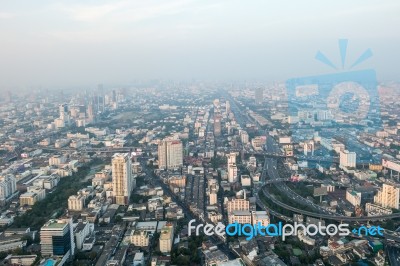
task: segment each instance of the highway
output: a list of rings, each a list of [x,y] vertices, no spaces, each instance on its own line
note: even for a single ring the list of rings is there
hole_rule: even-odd
[[[367,216],[357,217],[351,217],[339,215],[328,211],[306,199],[305,199],[292,191],[289,188],[285,189],[286,185],[282,186],[276,186],[283,192],[289,194],[289,197],[298,202],[303,202],[317,210],[319,212],[313,212],[300,209],[293,207],[278,200],[272,195],[268,192],[267,188],[268,184],[278,182],[285,182],[289,179],[281,179],[278,172],[277,167],[277,163],[276,159],[266,158],[266,162],[264,166],[267,168],[267,172],[270,178],[270,182],[266,181],[262,189],[257,193],[262,193],[269,199],[274,203],[279,206],[288,210],[301,214],[313,217],[334,220],[341,222],[346,221],[352,222],[375,221],[397,218],[400,218],[400,213],[396,213],[389,215],[372,216],[368,217]],[[271,137],[267,139],[266,147],[267,151],[278,152],[278,148],[277,145]]]

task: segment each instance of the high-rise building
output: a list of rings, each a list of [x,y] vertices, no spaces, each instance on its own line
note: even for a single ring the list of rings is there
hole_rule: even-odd
[[[50,220],[42,227],[40,231],[41,247],[41,251],[42,255],[55,256],[65,256],[70,257],[74,255],[75,245],[73,232],[72,219],[60,219],[56,220]]]
[[[112,162],[112,180],[113,194],[116,204],[122,205],[126,205],[129,203],[129,199],[133,188],[134,188],[134,182],[132,174],[132,166],[131,159],[129,153],[117,153],[113,155]]]
[[[236,155],[235,153],[231,153],[229,154],[228,155],[227,166],[228,178],[228,182],[233,183],[238,181],[237,169],[236,162]]]
[[[159,143],[158,147],[158,151],[159,169],[175,169],[183,166],[183,146],[181,141],[180,140],[172,139],[165,139]]]
[[[0,176],[0,202],[4,201],[12,195],[16,190],[16,180],[14,176],[9,174],[8,175],[2,176]]]
[[[347,150],[342,150],[344,151],[340,151],[340,166],[347,167],[356,167],[356,153],[354,152],[350,152]]]
[[[395,185],[387,184],[383,184],[382,188],[380,189],[374,198],[374,203],[379,205],[383,207],[398,209],[399,209],[399,200],[400,190],[399,186]]]

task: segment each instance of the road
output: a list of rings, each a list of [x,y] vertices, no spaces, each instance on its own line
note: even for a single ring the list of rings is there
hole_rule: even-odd
[[[161,186],[165,194],[168,196],[180,206],[185,214],[185,216],[189,221],[194,219],[198,222],[207,223],[211,223],[211,221],[203,215],[203,218],[191,212],[189,208],[170,190],[168,186],[161,181],[153,172],[146,167],[145,162],[142,162],[142,168],[145,172],[147,176],[151,177],[150,179],[150,183],[155,186]],[[233,259],[237,257],[229,248],[229,246],[215,235],[211,236],[210,235],[210,239],[229,259]]]

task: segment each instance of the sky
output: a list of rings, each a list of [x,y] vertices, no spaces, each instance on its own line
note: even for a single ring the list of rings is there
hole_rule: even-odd
[[[348,38],[347,60],[344,71],[369,47],[374,55],[354,70],[374,68],[379,80],[399,80],[400,58],[400,15],[400,0],[378,1],[358,0],[350,1],[343,0],[325,1],[312,0],[296,1],[283,1],[193,0],[128,1],[122,0],[55,1],[45,0],[8,1],[0,0],[0,91],[18,88],[65,88],[76,86],[95,86],[99,83],[108,84],[129,84],[138,80],[158,79],[177,80],[237,80],[284,81],[289,78],[337,72],[315,59],[316,52],[321,50],[333,63],[341,65],[337,39]]]

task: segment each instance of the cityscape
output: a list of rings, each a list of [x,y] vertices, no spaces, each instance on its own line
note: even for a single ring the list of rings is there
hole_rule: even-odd
[[[371,1],[348,3],[340,1],[323,4],[307,0],[287,3],[227,1],[99,1],[89,2],[41,1],[20,6],[10,0],[0,11],[0,29],[3,48],[0,52],[0,162],[0,266],[179,266],[183,265],[226,266],[285,266],[400,265],[400,82],[398,78],[398,36],[389,30],[399,25],[400,4],[391,0],[382,5]]]

